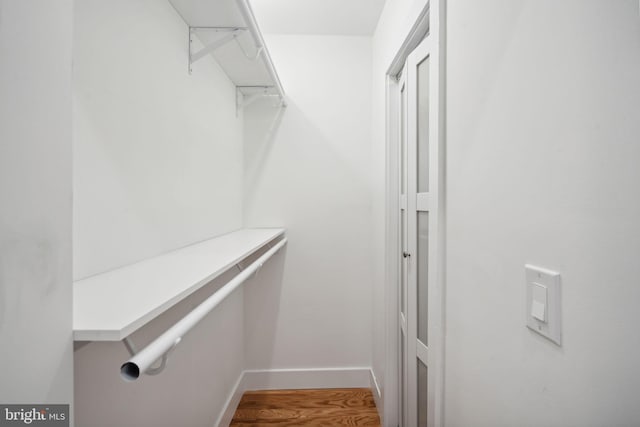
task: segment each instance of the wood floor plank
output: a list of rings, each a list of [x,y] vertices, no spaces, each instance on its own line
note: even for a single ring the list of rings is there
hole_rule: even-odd
[[[306,390],[290,391],[292,390],[280,391],[249,392],[245,393],[239,406],[240,408],[259,407],[279,407],[284,401],[289,408],[308,408],[332,406],[339,407],[364,407],[375,408],[375,404],[371,392],[366,389],[355,389],[351,390],[337,389],[331,389],[327,390]]]
[[[379,427],[380,423],[377,410],[370,389],[324,389],[249,391],[244,394],[234,415],[230,427],[291,426],[366,426]]]

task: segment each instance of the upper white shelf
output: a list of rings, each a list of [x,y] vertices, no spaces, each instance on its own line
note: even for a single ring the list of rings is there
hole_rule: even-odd
[[[279,96],[284,104],[284,91],[254,16],[248,0],[169,0],[190,28],[190,37],[197,36],[205,47],[196,53],[190,43],[190,65],[202,54],[210,52],[243,95],[267,94]]]
[[[251,254],[264,245],[284,234],[284,229],[274,228],[272,229],[244,229],[192,245],[134,264],[74,282],[73,291],[73,319],[74,341],[118,341],[123,339]]]

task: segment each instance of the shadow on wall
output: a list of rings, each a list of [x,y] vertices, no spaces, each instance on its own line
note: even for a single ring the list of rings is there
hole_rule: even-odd
[[[315,219],[326,225],[339,213],[350,207],[356,209],[370,209],[368,197],[371,191],[368,172],[362,160],[368,155],[361,144],[355,144],[353,138],[342,134],[344,124],[337,124],[329,130],[292,99],[288,99],[288,106],[284,108],[273,107],[272,101],[265,99],[256,102],[244,111],[245,128],[244,133],[244,227],[282,226],[291,232],[300,213],[305,211],[303,228]],[[331,132],[341,134],[340,138],[336,138]],[[316,203],[303,203],[312,199]]]
[[[254,188],[261,176],[265,163],[260,161],[271,151],[279,129],[288,107],[273,107],[267,98],[256,102],[254,109],[260,108],[260,120],[252,120],[251,124],[251,128],[253,135],[263,135],[263,137],[258,139],[252,146],[252,150],[245,150],[244,167],[246,172],[244,177],[245,193],[249,189]]]

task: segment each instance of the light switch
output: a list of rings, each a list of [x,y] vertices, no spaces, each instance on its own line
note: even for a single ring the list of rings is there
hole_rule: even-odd
[[[561,344],[560,279],[560,273],[531,265],[525,265],[526,277],[526,291],[527,301],[526,323],[527,327],[535,332],[544,336],[559,345]]]
[[[547,321],[546,315],[547,305],[547,290],[546,286],[537,283],[533,283],[532,295],[531,314],[533,317],[543,322]]]

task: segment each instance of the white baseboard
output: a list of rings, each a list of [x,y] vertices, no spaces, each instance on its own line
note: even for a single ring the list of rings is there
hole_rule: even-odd
[[[383,407],[384,409],[380,388],[378,382],[373,370],[370,370],[370,386],[376,406],[381,423],[383,419]]]
[[[287,369],[265,370],[246,370],[240,376],[228,398],[224,410],[219,417],[215,425],[217,427],[228,427],[242,396],[247,391],[256,390],[300,389],[323,388],[371,388],[375,399],[379,394],[379,389],[370,368],[322,368],[318,369]],[[375,404],[378,404],[378,397]]]
[[[370,387],[370,368],[346,368],[326,369],[322,369],[289,369],[267,370],[250,370],[244,372],[243,384],[246,390],[294,389],[325,388],[345,388]]]
[[[224,409],[216,421],[214,425],[216,427],[228,427],[232,420],[239,403],[244,392],[242,388],[242,381],[244,377],[244,371],[239,376],[233,389],[227,399],[225,403]]]

